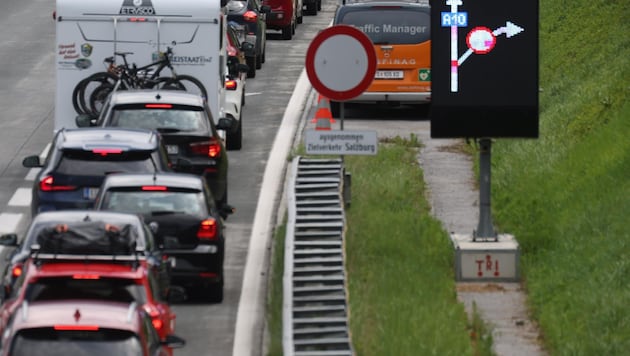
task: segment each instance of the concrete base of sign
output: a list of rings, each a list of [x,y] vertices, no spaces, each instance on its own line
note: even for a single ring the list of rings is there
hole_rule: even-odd
[[[451,239],[455,249],[455,259],[456,281],[477,281],[518,282],[520,278],[519,262],[520,252],[519,246],[513,235],[505,234],[498,234],[496,241],[473,241],[473,235],[457,234],[451,234]]]

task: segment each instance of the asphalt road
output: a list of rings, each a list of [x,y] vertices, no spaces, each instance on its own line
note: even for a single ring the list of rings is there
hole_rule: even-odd
[[[186,348],[177,351],[176,355],[232,355],[234,331],[248,246],[263,174],[267,162],[278,157],[269,157],[274,139],[282,120],[285,109],[304,64],[304,55],[312,37],[330,22],[336,3],[330,0],[317,16],[304,16],[304,23],[298,26],[296,35],[289,41],[280,40],[280,32],[269,31],[265,64],[256,77],[248,80],[246,103],[243,114],[244,126],[243,150],[229,152],[229,201],[238,211],[228,219],[225,267],[226,278],[224,302],[220,304],[198,304],[186,303],[175,306],[177,317],[176,333],[187,340]],[[21,165],[22,159],[29,155],[42,153],[52,138],[55,89],[54,49],[55,45],[55,24],[51,16],[54,9],[54,2],[38,0],[10,1],[0,2],[0,105],[0,208],[0,233],[15,232],[21,236],[30,222],[30,192],[33,182],[33,173]],[[258,332],[257,339],[262,340],[264,318],[259,318],[260,325],[254,326]],[[252,350],[258,350],[260,346],[254,345]]]

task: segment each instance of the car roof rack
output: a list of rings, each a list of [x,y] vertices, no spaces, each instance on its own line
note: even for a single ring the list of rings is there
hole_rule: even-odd
[[[81,262],[86,263],[90,262],[97,263],[116,263],[131,264],[134,270],[140,266],[140,262],[147,259],[142,249],[138,248],[131,254],[94,254],[86,253],[82,254],[54,253],[42,253],[39,244],[33,244],[31,247],[30,256],[35,264],[39,267],[45,263]]]

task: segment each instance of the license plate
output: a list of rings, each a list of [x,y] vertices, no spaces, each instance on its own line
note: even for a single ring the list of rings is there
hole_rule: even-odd
[[[375,75],[375,79],[403,79],[404,76],[403,71],[385,70],[378,70]]]
[[[178,151],[179,149],[177,145],[166,145],[167,153],[170,154],[178,154]]]
[[[83,189],[83,196],[85,199],[94,200],[98,194],[99,190],[99,188],[93,188],[87,187]]]

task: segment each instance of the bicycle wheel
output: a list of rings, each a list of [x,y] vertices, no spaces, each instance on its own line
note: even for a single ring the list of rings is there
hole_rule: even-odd
[[[170,90],[182,90],[203,96],[205,98],[209,97],[208,96],[205,86],[196,78],[192,76],[186,75],[178,75],[174,77],[166,77],[158,78],[157,83],[157,87],[161,89]]]
[[[114,89],[114,85],[107,83],[103,83],[102,85],[94,89],[90,95],[89,104],[90,102],[89,109],[91,110],[88,114],[94,117],[98,117],[103,107],[103,106],[109,95]]]
[[[84,90],[83,86],[84,87],[89,79],[89,77],[82,79],[75,87],[72,94],[72,104],[75,111],[78,115],[86,114],[85,109],[80,104],[80,102],[79,98],[82,94]]]
[[[99,72],[93,74],[80,82],[77,86],[79,88],[76,97],[78,101],[77,105],[79,110],[74,109],[80,114],[87,114],[91,115],[94,109],[89,106],[91,93],[97,88],[105,84],[108,84],[114,86],[118,80],[117,76],[108,72]],[[74,96],[73,98],[73,105],[74,103]]]

